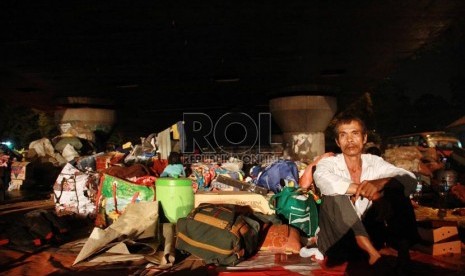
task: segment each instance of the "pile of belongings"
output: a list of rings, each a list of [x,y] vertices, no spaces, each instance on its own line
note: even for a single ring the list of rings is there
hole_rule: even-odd
[[[401,147],[386,149],[383,157],[387,161],[398,167],[403,168],[412,172],[416,172],[429,177],[432,177],[435,172],[443,168],[444,168],[444,164],[440,161],[438,154],[434,148],[426,148],[414,146],[410,146],[406,147]]]

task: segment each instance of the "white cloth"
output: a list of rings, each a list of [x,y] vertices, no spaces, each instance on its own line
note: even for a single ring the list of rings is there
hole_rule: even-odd
[[[158,150],[162,159],[168,159],[169,154],[171,151],[171,145],[170,128],[168,128],[162,131],[163,132],[158,133],[157,138],[156,138],[158,146]]]
[[[305,258],[313,256],[316,260],[320,260],[320,261],[324,260],[324,255],[317,249],[319,248],[310,248],[302,247],[299,253],[301,257]]]
[[[323,158],[317,165],[314,175],[314,180],[316,185],[322,194],[327,196],[334,195],[344,195],[352,182],[350,173],[345,162],[343,154],[339,154],[332,157]],[[416,189],[416,179],[413,173],[401,168],[395,166],[378,156],[369,154],[362,154],[362,171],[360,181],[377,179],[390,177],[395,178],[403,184],[405,188],[406,197]],[[359,198],[355,203],[355,209],[359,216],[363,215],[367,209],[371,206],[371,201],[366,198]]]

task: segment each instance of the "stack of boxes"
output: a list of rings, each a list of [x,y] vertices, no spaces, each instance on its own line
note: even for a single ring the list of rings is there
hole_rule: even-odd
[[[423,240],[423,243],[415,246],[415,249],[434,256],[440,255],[451,254],[461,254],[461,241],[458,234],[458,229],[457,222],[453,221],[441,220],[429,220],[427,221],[422,221],[418,222],[418,231],[420,235]]]

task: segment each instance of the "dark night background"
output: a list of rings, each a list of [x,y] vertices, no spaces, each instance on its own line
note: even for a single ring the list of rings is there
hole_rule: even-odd
[[[293,1],[285,4],[278,1],[201,1],[136,1],[3,1],[0,5],[0,72],[1,110],[0,138],[13,140],[24,147],[32,140],[57,134],[52,111],[71,105],[65,103],[68,97],[99,98],[98,106],[117,109],[118,122],[108,138],[122,142],[162,130],[181,118],[183,112],[203,112],[215,118],[227,112],[246,112],[255,118],[259,112],[268,112],[268,102],[272,97],[305,94],[335,95],[338,100],[338,112],[352,110],[366,119],[370,128],[383,137],[410,132],[441,130],[465,114],[464,92],[465,88],[465,3],[461,1],[381,1],[358,1],[354,3],[321,1]],[[271,132],[280,133],[279,128],[273,123]]]

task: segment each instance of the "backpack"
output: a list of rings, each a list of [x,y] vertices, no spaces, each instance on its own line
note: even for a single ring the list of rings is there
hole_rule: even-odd
[[[293,186],[297,186],[298,184],[299,177],[297,165],[291,160],[277,160],[266,167],[261,174],[257,177],[256,181],[256,185],[267,188],[276,194],[280,192],[284,186],[288,186],[288,183],[293,182]]]
[[[250,207],[231,204],[221,204],[201,203],[198,207],[194,208],[186,218],[179,218],[176,224],[177,232],[176,249],[189,253],[203,259],[206,264],[211,264],[229,266],[233,266],[257,252],[259,247],[259,241],[260,223],[246,214],[252,214]]]

